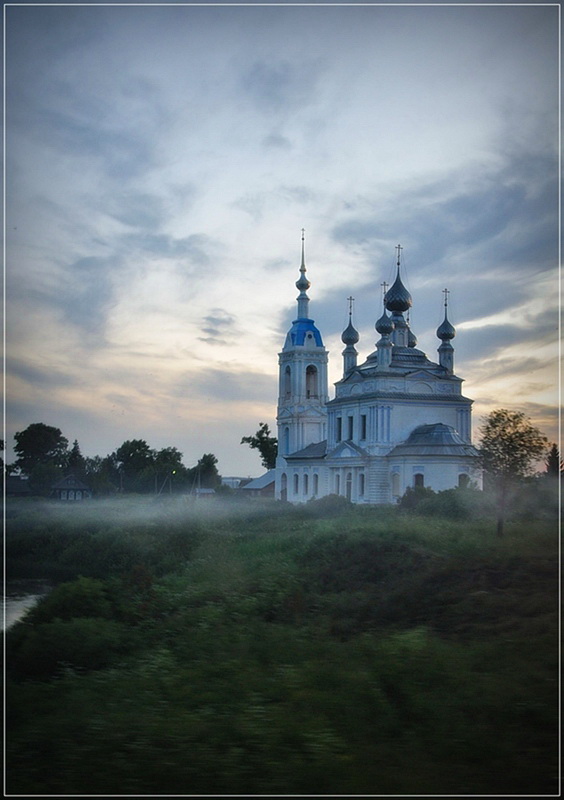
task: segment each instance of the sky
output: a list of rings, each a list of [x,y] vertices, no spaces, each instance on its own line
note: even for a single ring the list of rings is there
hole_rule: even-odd
[[[295,314],[303,227],[311,313],[330,353],[330,386],[342,377],[341,334],[347,323],[348,296],[354,297],[354,323],[360,333],[359,364],[374,350],[382,304],[381,283],[394,280],[397,243],[402,244],[402,276],[413,297],[411,324],[420,348],[437,361],[436,329],[443,319],[443,288],[449,288],[449,319],[455,326],[455,372],[465,380],[463,394],[472,398],[475,435],[487,412],[502,407],[525,412],[553,442],[558,436],[559,197],[559,9],[557,5],[237,5],[11,5],[5,8],[5,170],[6,458],[13,460],[13,434],[38,421],[56,427],[87,456],[107,455],[128,439],[144,438],[152,448],[177,447],[190,467],[205,453],[215,453],[221,475],[258,476],[262,471],[259,454],[239,442],[266,421],[275,434],[279,352]]]

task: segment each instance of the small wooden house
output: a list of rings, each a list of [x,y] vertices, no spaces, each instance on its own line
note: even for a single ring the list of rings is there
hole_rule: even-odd
[[[74,475],[70,474],[61,479],[51,486],[51,496],[63,501],[69,501],[73,502],[80,501],[92,497],[92,493],[91,489]]]

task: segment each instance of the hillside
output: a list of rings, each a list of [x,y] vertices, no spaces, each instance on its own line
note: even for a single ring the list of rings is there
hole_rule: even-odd
[[[558,763],[558,534],[555,519],[515,520],[508,524],[506,539],[497,540],[490,519],[453,520],[443,516],[426,517],[392,508],[355,508],[329,498],[300,508],[253,505],[190,510],[173,504],[94,506],[76,515],[54,506],[18,506],[9,515],[7,544],[10,575],[47,577],[62,582],[8,634],[8,792],[20,794],[539,794],[556,792]]]

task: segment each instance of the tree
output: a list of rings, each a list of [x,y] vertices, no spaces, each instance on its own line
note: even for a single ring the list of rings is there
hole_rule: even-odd
[[[153,466],[155,487],[156,492],[160,494],[164,490],[171,492],[186,488],[188,481],[188,471],[182,462],[182,454],[176,447],[166,447],[156,453]]]
[[[557,445],[554,442],[551,446],[546,459],[546,476],[552,478],[558,478],[562,475],[563,467],[559,452]]]
[[[204,454],[199,460],[196,466],[189,470],[189,478],[193,488],[208,488],[217,489],[221,484],[221,477],[218,472],[217,467],[218,460],[212,453]]]
[[[547,440],[537,428],[533,426],[525,413],[499,409],[489,413],[480,429],[481,437],[480,455],[482,467],[491,478],[495,489],[497,505],[497,534],[502,537],[507,503],[511,491],[519,482],[533,471],[533,464],[541,458],[546,450]]]
[[[60,468],[66,467],[68,456],[68,441],[62,434],[60,429],[40,423],[30,424],[25,430],[15,434],[16,445],[14,449],[17,456],[15,466],[20,468],[22,472],[29,476],[35,468],[41,465],[48,465]]]
[[[268,424],[260,422],[258,430],[254,436],[246,436],[241,439],[241,444],[248,444],[253,449],[258,449],[261,456],[262,464],[265,469],[274,469],[276,462],[278,447],[278,442],[276,437],[271,436]]]
[[[78,478],[82,480],[85,478],[86,472],[86,460],[82,455],[78,441],[75,439],[72,447],[68,455],[67,466],[68,470],[74,474]]]
[[[145,440],[134,439],[125,441],[112,455],[115,459],[120,477],[120,487],[126,491],[149,491],[153,488],[154,478],[154,472],[147,469],[153,467],[156,454],[149,446]]]

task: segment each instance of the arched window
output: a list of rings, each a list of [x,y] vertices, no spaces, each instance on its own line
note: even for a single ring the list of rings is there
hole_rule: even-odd
[[[359,497],[363,497],[365,493],[365,477],[364,473],[360,473],[359,476]]]
[[[298,494],[299,490],[299,476],[296,472],[296,474],[294,474],[294,494]]]
[[[458,485],[460,488],[464,488],[468,487],[469,483],[469,475],[464,473],[460,473],[458,479]]]
[[[285,455],[289,453],[290,449],[290,432],[288,427],[284,428],[283,452]]]
[[[352,498],[352,473],[348,472],[346,476],[346,498],[350,501]]]
[[[414,487],[424,487],[424,475],[421,473],[417,473],[413,475],[414,479]]]
[[[400,497],[400,477],[399,473],[395,472],[392,475],[392,497]]]
[[[316,472],[313,476],[313,492],[314,496],[318,496],[319,486],[319,476]]]
[[[287,476],[284,472],[281,477],[281,492],[280,499],[284,501],[288,500],[287,499]]]
[[[338,496],[340,493],[340,475],[338,474],[336,474],[335,479],[335,492]]]
[[[304,474],[303,479],[303,492],[305,496],[307,496],[309,489],[309,478],[308,474]]]
[[[306,398],[318,398],[318,371],[316,367],[310,364],[306,369]]]
[[[284,394],[286,398],[290,398],[292,393],[291,390],[291,369],[288,365],[285,370],[284,377]]]

